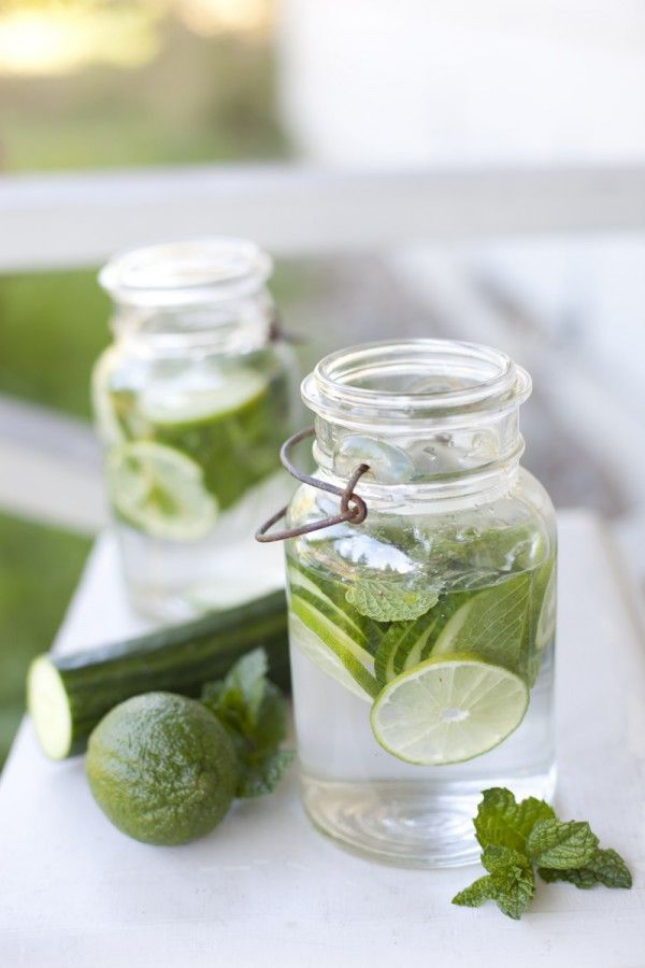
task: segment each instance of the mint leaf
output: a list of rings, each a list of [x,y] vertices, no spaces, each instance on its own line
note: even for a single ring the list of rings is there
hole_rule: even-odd
[[[632,887],[632,876],[621,856],[613,849],[597,849],[590,862],[583,867],[561,870],[539,867],[539,873],[543,880],[549,883],[559,881],[568,882],[581,889],[588,889],[600,884],[607,887],[628,889]]]
[[[377,621],[388,622],[413,620],[423,615],[438,603],[439,589],[433,587],[417,590],[409,589],[394,581],[371,579],[362,579],[346,591],[346,600],[351,604],[363,615]]]
[[[252,738],[256,751],[263,754],[269,754],[276,750],[286,737],[287,731],[287,703],[279,689],[271,681],[266,681],[263,698],[256,717]]]
[[[238,797],[250,798],[269,794],[273,792],[286,770],[292,762],[295,755],[294,751],[278,751],[272,754],[265,756],[257,766],[246,770],[238,788]]]
[[[505,788],[491,788],[484,791],[474,822],[477,839],[482,847],[492,844],[509,847],[521,852],[526,852],[526,841],[534,826],[539,821],[555,819],[555,813],[548,804],[533,797],[526,798],[518,804],[512,792]]]
[[[483,850],[481,858],[482,865],[490,874],[498,870],[515,866],[522,867],[530,867],[530,862],[526,856],[515,849],[504,846],[490,845]]]
[[[202,691],[202,702],[226,727],[234,743],[240,766],[240,778],[236,795],[241,798],[271,793],[293,758],[293,753],[278,750],[287,733],[286,702],[279,690],[266,676],[268,666],[266,654],[263,649],[257,649],[241,658],[232,668],[224,680],[206,684]]]
[[[517,920],[527,911],[535,891],[535,884],[532,866],[515,866],[500,869],[489,875],[493,881],[494,893],[493,898],[502,912],[511,918]]]
[[[519,919],[527,909],[534,894],[535,886],[532,866],[525,856],[510,848],[491,845],[484,850],[481,861],[490,873],[476,881],[466,889],[455,896],[452,903],[463,906],[479,906],[487,900],[494,900],[502,912],[513,919]]]
[[[584,867],[593,859],[598,845],[598,839],[591,830],[588,823],[573,821],[563,823],[555,819],[539,821],[534,827],[527,840],[527,851],[530,858],[540,867],[562,870]]]
[[[529,643],[530,574],[522,574],[507,579],[482,591],[470,598],[465,608],[465,620],[459,632],[459,652],[473,653],[495,664],[500,665],[522,675],[526,673],[528,663]]]
[[[494,899],[494,886],[491,876],[486,875],[476,880],[469,886],[460,892],[452,899],[452,903],[459,906],[478,907],[486,901]]]

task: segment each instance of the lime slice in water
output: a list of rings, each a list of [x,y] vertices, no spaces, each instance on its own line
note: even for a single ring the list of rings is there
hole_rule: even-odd
[[[217,517],[217,503],[204,487],[202,470],[197,464],[180,452],[170,447],[147,441],[120,444],[113,448],[108,457],[108,472],[111,496],[118,513],[131,524],[155,537],[179,541],[199,539],[207,534]]]
[[[226,418],[259,399],[267,391],[267,381],[263,376],[249,369],[237,369],[228,373],[215,382],[211,381],[198,382],[184,377],[151,382],[143,391],[139,400],[139,407],[143,416],[152,423],[166,427]]]
[[[519,726],[528,707],[529,693],[524,681],[506,669],[467,655],[454,655],[450,657],[431,658],[392,680],[380,694],[372,708],[371,723],[374,736],[382,747],[401,760],[418,765],[437,766],[462,762],[484,754],[497,746]]]

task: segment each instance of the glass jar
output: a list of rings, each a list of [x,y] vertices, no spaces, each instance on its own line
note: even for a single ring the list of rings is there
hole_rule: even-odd
[[[544,488],[519,464],[524,445],[518,428],[519,406],[530,395],[530,376],[501,352],[482,346],[439,340],[412,340],[359,346],[327,356],[302,383],[303,399],[315,415],[316,478],[342,489],[360,464],[363,472],[353,492],[364,500],[368,515],[361,524],[346,522],[289,538],[287,543],[292,679],[304,805],[315,826],[344,846],[385,862],[418,867],[470,864],[479,855],[471,824],[483,789],[505,785],[519,797],[552,798],[555,782],[553,707],[556,530],[553,509]],[[287,515],[288,528],[302,528],[339,513],[338,497],[304,483],[292,498]]]
[[[234,239],[216,239],[151,246],[116,257],[101,270],[100,282],[114,300],[114,343],[101,355],[93,371],[92,386],[97,429],[105,446],[109,497],[119,541],[127,586],[134,604],[145,613],[164,619],[181,619],[258,594],[283,583],[281,557],[258,555],[251,536],[255,519],[288,495],[288,478],[279,466],[278,447],[291,428],[296,397],[295,363],[291,350],[275,336],[275,305],[265,285],[272,271],[271,259],[253,243]]]

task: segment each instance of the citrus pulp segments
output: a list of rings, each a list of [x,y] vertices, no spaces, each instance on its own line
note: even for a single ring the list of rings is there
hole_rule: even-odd
[[[217,503],[204,487],[202,470],[195,462],[174,448],[148,441],[139,441],[119,445],[113,448],[108,457],[108,469],[111,497],[118,512],[129,522],[152,536],[169,540],[195,540],[206,535],[212,527],[217,517]]]
[[[392,680],[378,696],[372,708],[371,723],[374,736],[383,748],[401,760],[418,765],[438,766],[464,762],[494,749],[520,725],[528,707],[529,693],[525,682],[514,673],[473,656],[454,655],[447,657],[431,658]]]

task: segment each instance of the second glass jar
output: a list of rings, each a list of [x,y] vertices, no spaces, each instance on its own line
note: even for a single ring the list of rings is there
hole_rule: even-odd
[[[129,593],[137,608],[160,619],[181,619],[246,598],[282,583],[279,554],[257,554],[251,536],[257,518],[287,498],[289,480],[279,466],[278,447],[293,422],[296,364],[290,349],[276,337],[275,306],[266,286],[272,267],[270,258],[253,243],[232,239],[213,239],[154,246],[116,257],[101,271],[100,282],[116,302],[112,324],[115,340],[95,364],[92,385],[96,424],[105,447],[109,491]]]

